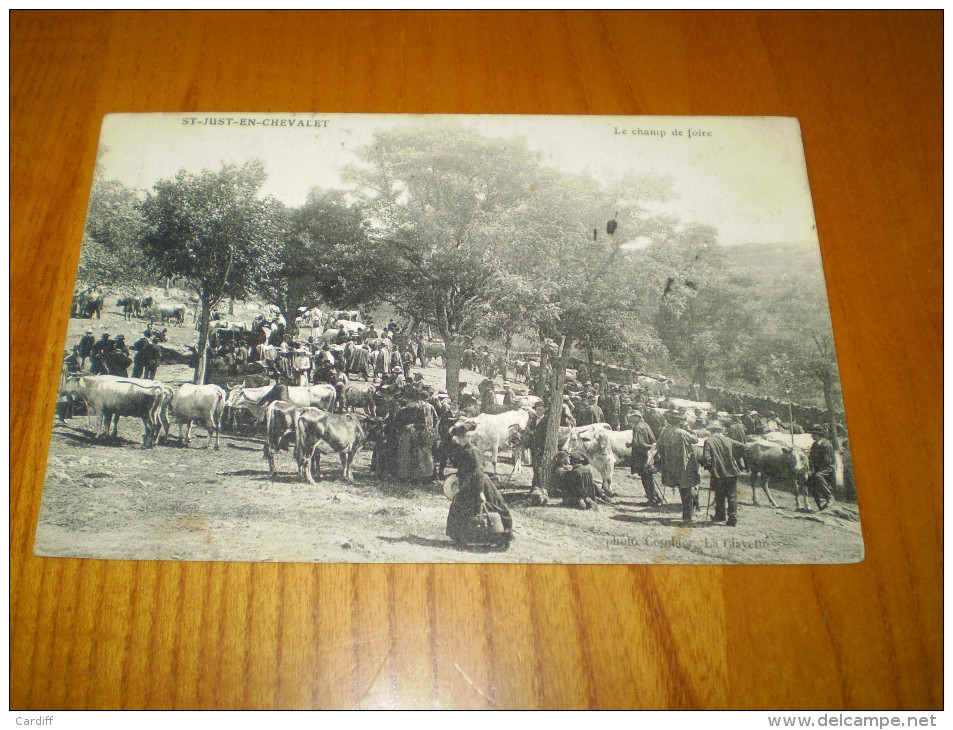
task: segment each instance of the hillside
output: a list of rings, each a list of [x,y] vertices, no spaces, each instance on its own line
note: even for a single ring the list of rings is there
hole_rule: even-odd
[[[806,276],[819,275],[822,271],[822,263],[819,250],[813,240],[781,243],[756,243],[744,244],[722,248],[726,269],[732,273],[749,277],[757,284],[773,285],[784,275],[797,274]]]

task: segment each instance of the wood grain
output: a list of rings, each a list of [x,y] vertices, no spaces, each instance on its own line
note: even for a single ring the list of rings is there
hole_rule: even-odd
[[[10,704],[13,709],[154,708],[803,708],[926,709],[942,707],[942,13],[624,12],[13,12],[11,16],[11,237]],[[32,553],[56,382],[101,117],[112,111],[257,111],[789,115],[801,121],[834,322],[868,557],[860,565],[811,567],[386,566],[138,563],[35,558]]]

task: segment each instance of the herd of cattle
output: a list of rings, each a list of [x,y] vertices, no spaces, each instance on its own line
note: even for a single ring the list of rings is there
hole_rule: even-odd
[[[320,475],[320,453],[339,453],[345,480],[352,480],[352,463],[367,441],[380,438],[383,413],[393,404],[394,392],[371,383],[350,382],[341,389],[327,383],[307,386],[269,385],[257,388],[238,386],[228,391],[217,385],[181,385],[177,389],[158,381],[104,375],[71,377],[61,391],[67,398],[84,402],[88,414],[99,419],[98,438],[117,437],[119,417],[141,418],[144,427],[143,446],[151,447],[168,440],[171,423],[179,423],[179,440],[188,446],[194,423],[202,424],[208,432],[207,447],[218,449],[222,425],[243,418],[263,437],[263,454],[273,475],[278,475],[277,454],[291,447],[299,478],[313,484]],[[807,454],[813,439],[809,434],[792,435],[777,431],[749,435],[746,451],[747,470],[751,473],[752,500],[757,504],[757,489],[763,491],[771,505],[777,506],[768,482],[783,482],[794,490],[796,508],[803,493],[806,507]],[[506,449],[512,452],[514,475],[520,472],[541,411],[539,399],[528,394],[514,398],[505,411],[466,416],[477,425],[471,437],[475,446],[488,456],[487,463],[497,475],[499,454]],[[630,463],[632,430],[613,430],[607,422],[559,429],[559,447],[562,451],[583,453],[602,478],[605,490],[610,492],[616,463]],[[678,401],[679,410],[717,418],[709,403]],[[707,432],[700,428],[696,448],[699,459]]]
[[[159,381],[104,375],[83,375],[69,379],[60,391],[68,398],[83,401],[88,415],[99,419],[98,439],[117,438],[120,417],[140,418],[144,426],[143,447],[154,447],[162,437],[168,442],[171,423],[179,423],[179,440],[189,445],[193,426],[197,421],[205,427],[208,435],[206,448],[219,448],[223,416],[229,403],[236,409],[254,408],[261,413],[269,428],[278,423],[277,413],[290,413],[296,436],[300,434],[301,442],[295,441],[295,453],[308,455],[298,466],[302,476],[314,482],[312,471],[304,466],[313,460],[318,465],[319,453],[315,453],[319,442],[333,444],[333,449],[341,453],[345,479],[350,479],[350,463],[363,444],[365,436],[357,415],[331,413],[337,395],[333,386],[319,385],[308,388],[272,386],[263,389],[235,388],[230,394],[215,384],[203,385],[183,384],[176,389]],[[266,444],[264,454],[274,469],[274,454],[287,440],[283,429],[274,441]]]
[[[128,296],[120,298],[117,302],[117,306],[122,308],[124,319],[142,318],[164,323],[184,324],[187,309],[184,305],[173,301],[167,302],[161,302],[151,296],[145,297],[137,297]],[[86,319],[101,319],[106,297],[102,291],[96,288],[89,288],[75,293],[72,301],[71,316]]]

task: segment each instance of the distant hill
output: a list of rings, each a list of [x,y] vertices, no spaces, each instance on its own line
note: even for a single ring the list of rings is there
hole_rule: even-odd
[[[780,243],[753,243],[723,247],[722,252],[726,269],[733,274],[751,277],[755,283],[774,283],[790,275],[820,276],[822,272],[822,262],[819,249],[814,241],[799,241]]]

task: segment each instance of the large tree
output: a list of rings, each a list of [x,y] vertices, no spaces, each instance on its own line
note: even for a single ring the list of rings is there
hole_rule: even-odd
[[[388,300],[418,323],[429,325],[446,342],[446,389],[455,402],[459,396],[459,373],[464,342],[478,333],[499,266],[496,250],[513,239],[512,214],[528,203],[537,180],[539,157],[521,143],[486,138],[457,125],[379,132],[372,143],[360,152],[365,165],[351,171],[350,179],[356,183],[372,234],[376,255],[389,262]]]
[[[143,239],[144,251],[163,275],[181,278],[197,293],[200,303],[198,361],[195,373],[195,383],[204,383],[207,357],[206,353],[211,313],[219,302],[228,297],[243,297],[254,290],[258,279],[273,266],[284,225],[284,208],[276,200],[259,198],[259,192],[267,177],[264,166],[259,160],[250,160],[241,167],[226,165],[217,171],[205,170],[198,174],[180,170],[175,178],[158,181],[141,207],[150,228]]]
[[[340,192],[313,189],[304,205],[288,211],[287,225],[278,256],[258,289],[266,301],[279,307],[288,321],[293,321],[300,307],[310,307],[324,302],[335,308],[347,309],[372,305],[386,287],[386,261],[372,253],[368,243],[361,209]]]
[[[513,228],[519,232],[514,244],[499,252],[509,276],[500,281],[497,306],[506,308],[508,298],[531,316],[530,323],[544,343],[543,351],[552,358],[552,376],[546,387],[548,428],[543,455],[541,486],[546,490],[552,483],[552,459],[555,455],[566,368],[574,346],[589,350],[623,351],[640,343],[648,333],[640,324],[641,302],[652,282],[643,277],[630,244],[647,230],[650,222],[643,205],[647,200],[665,198],[668,183],[657,179],[627,179],[608,189],[587,177],[570,178],[549,169],[541,175],[530,203],[513,216]],[[555,343],[555,353],[549,343]]]
[[[105,179],[101,166],[97,164],[90,195],[76,281],[81,285],[114,288],[118,287],[137,289],[144,284],[149,274],[149,266],[140,246],[144,225],[144,221],[139,207],[141,202],[139,191],[125,186],[119,181]]]

